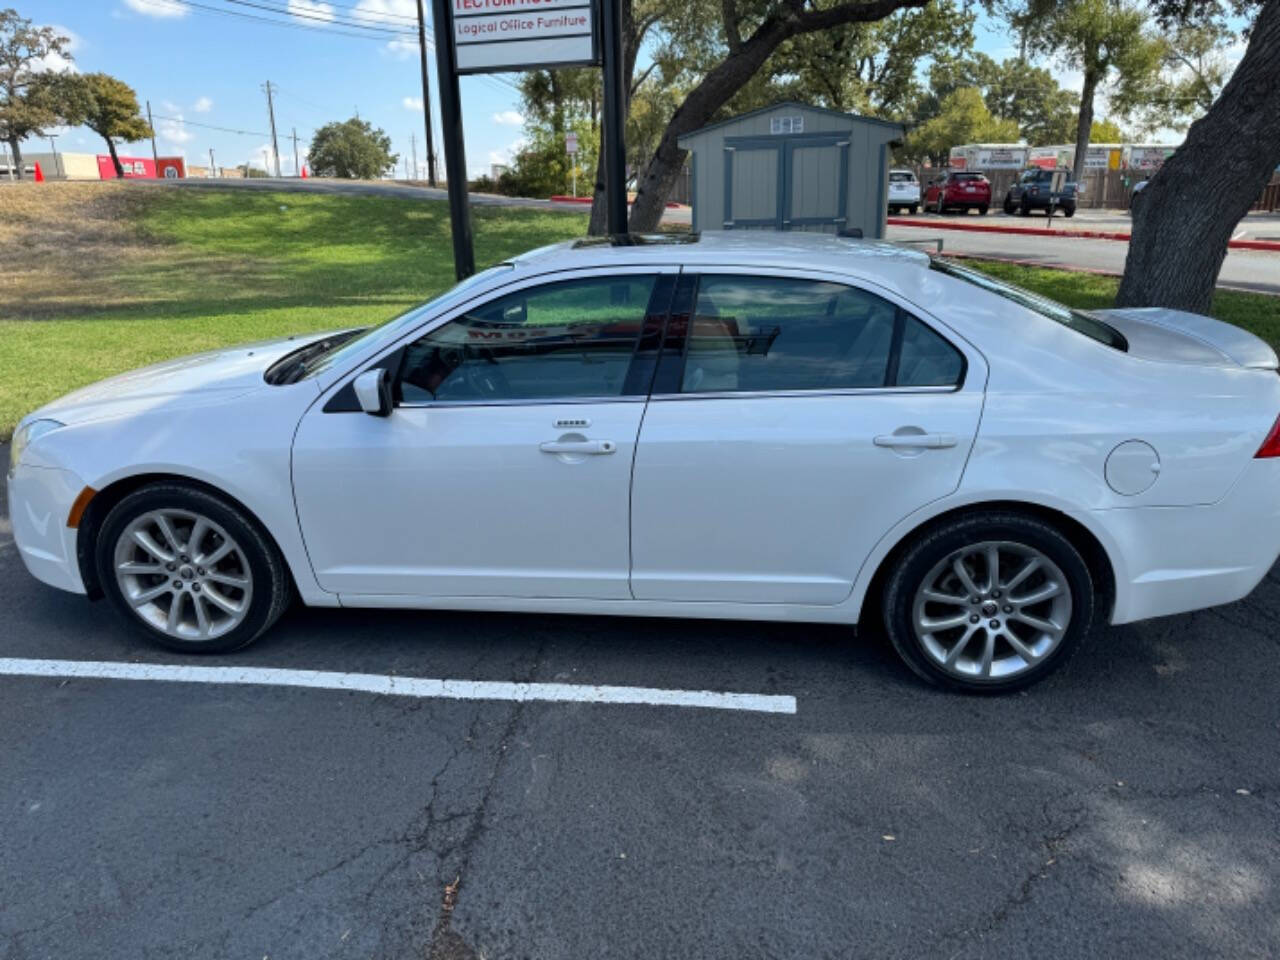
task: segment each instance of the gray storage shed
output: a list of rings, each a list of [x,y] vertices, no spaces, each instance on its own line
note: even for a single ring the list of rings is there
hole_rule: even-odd
[[[901,124],[786,101],[717,123],[679,137],[678,145],[691,152],[693,230],[744,229],[800,230],[835,233],[848,228],[860,229],[866,238],[882,238],[885,232],[890,145],[901,140],[905,132]]]

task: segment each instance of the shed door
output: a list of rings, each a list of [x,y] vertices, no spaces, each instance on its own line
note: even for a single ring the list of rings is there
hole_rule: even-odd
[[[763,143],[725,147],[725,229],[783,229],[780,186],[783,167],[780,140]]]
[[[727,138],[724,155],[724,229],[762,229],[834,232],[844,228],[847,222],[847,200],[849,173],[849,140],[837,134],[812,134],[786,137]]]
[[[848,159],[849,142],[833,138],[818,141],[802,142],[791,141],[785,145],[784,172],[787,205],[784,213],[782,229],[833,233],[845,227],[847,219]]]

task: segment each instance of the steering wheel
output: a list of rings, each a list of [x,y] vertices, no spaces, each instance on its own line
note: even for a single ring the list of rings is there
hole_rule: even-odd
[[[461,376],[471,394],[476,396],[492,399],[504,399],[510,397],[510,385],[498,361],[488,351],[478,352],[466,357],[455,370],[455,376]]]

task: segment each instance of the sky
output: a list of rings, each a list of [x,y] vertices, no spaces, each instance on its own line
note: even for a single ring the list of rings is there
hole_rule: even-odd
[[[295,174],[294,130],[300,164],[316,127],[356,115],[385,130],[401,160],[397,175],[402,177],[416,147],[419,176],[425,176],[426,162],[415,0],[11,0],[22,15],[70,36],[75,70],[107,72],[129,83],[152,108],[160,155],[181,155],[191,164],[207,165],[210,148],[219,167],[250,162],[262,169],[271,141],[265,83],[271,81],[282,174]],[[523,127],[515,73],[460,78],[467,169],[472,176],[488,172],[491,163],[506,163],[522,141]],[[1000,60],[1016,53],[1007,32],[985,18],[979,20],[977,48]],[[58,151],[103,153],[106,145],[84,127],[58,131]],[[432,47],[429,60],[437,156],[443,159]],[[339,25],[337,17],[376,25],[378,32]],[[124,148],[127,155],[150,156],[149,142]],[[1078,87],[1080,77],[1055,69],[1062,82]],[[24,152],[47,152],[46,142],[24,144]]]

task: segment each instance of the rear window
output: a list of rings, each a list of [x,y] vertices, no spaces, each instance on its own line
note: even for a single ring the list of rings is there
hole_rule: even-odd
[[[976,173],[957,173],[952,175],[952,178],[957,181],[982,181],[986,179],[984,175]]]
[[[915,182],[915,176],[908,172],[891,172],[889,178],[891,182]]]
[[[1019,287],[949,261],[934,256],[930,268],[969,283],[1002,297],[1116,350],[1128,351],[1128,344],[1124,336],[1111,326],[1085,312],[1073,309]]]

